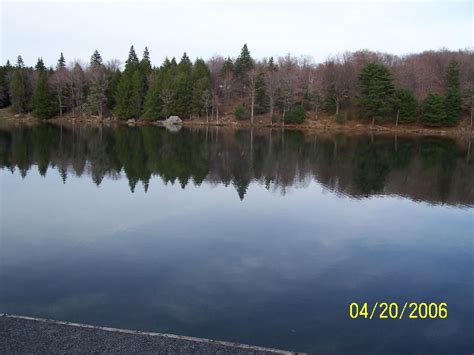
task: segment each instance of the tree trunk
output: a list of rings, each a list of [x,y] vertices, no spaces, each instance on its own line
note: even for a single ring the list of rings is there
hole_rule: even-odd
[[[217,124],[219,124],[219,109],[217,105],[216,107],[216,116]]]
[[[251,125],[255,124],[254,123],[254,108],[255,94],[255,90],[252,90],[251,99]]]
[[[274,111],[273,106],[273,96],[270,96],[270,117],[273,117],[273,109]]]
[[[376,126],[375,125],[375,117],[373,117],[372,120],[372,127]]]
[[[272,122],[272,118],[274,113],[274,109],[273,96],[270,96],[270,110],[271,124]]]
[[[466,163],[469,163],[470,157],[471,143],[471,139],[469,139],[468,148],[466,156]]]
[[[400,110],[397,110],[396,121],[396,126],[398,126],[399,118],[399,114]]]
[[[59,106],[60,117],[62,117],[63,114],[62,109],[62,100],[61,96],[63,95],[59,94],[58,96]]]
[[[336,116],[339,112],[339,100],[337,99],[335,99],[336,107]]]

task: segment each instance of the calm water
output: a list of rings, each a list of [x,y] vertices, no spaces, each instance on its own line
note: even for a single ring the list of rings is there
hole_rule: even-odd
[[[301,351],[331,353],[397,353],[408,350],[419,353],[473,353],[473,244],[474,164],[470,144],[449,139],[322,135],[264,130],[183,129],[173,134],[161,128],[104,128],[42,125],[31,127],[0,127],[1,227],[0,250],[0,312],[4,312],[93,324],[197,336]],[[348,314],[348,304],[353,301],[448,302],[449,318],[435,320],[351,320]]]

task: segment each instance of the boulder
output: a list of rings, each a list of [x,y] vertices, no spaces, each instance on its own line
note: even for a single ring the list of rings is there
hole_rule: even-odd
[[[171,116],[163,122],[165,123],[163,124],[168,125],[179,125],[183,122],[182,121],[179,116]]]

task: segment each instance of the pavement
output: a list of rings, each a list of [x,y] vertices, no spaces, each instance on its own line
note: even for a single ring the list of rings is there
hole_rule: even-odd
[[[145,332],[95,326],[13,315],[0,314],[0,354],[87,354],[91,353],[98,354],[125,354],[136,353],[159,354],[297,354],[293,352],[229,342],[168,334]]]

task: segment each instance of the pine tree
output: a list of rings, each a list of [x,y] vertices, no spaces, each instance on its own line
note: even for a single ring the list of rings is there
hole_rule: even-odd
[[[17,60],[17,65],[14,69],[10,85],[11,87],[10,91],[11,95],[11,101],[13,113],[14,112],[18,114],[26,113],[28,109],[28,105],[27,88],[26,79],[24,73],[23,62],[20,56],[18,62]]]
[[[152,69],[150,55],[149,51],[147,47],[145,47],[142,59],[140,63],[141,68],[144,74],[147,75],[151,72]]]
[[[9,83],[9,79],[12,68],[7,61],[7,65],[3,66],[0,67],[0,108],[6,107],[10,105]]]
[[[160,94],[160,99],[163,104],[162,115],[165,118],[173,114],[176,114],[177,108],[177,88],[176,81],[177,63],[174,57],[169,61],[165,61],[162,74],[162,82]]]
[[[236,75],[239,79],[244,80],[248,72],[252,69],[254,65],[253,60],[250,54],[250,52],[246,44],[245,43],[238,58],[236,59],[234,69]]]
[[[211,82],[209,69],[203,59],[197,59],[194,64],[192,72],[193,91],[191,107],[193,114],[199,116],[205,113],[205,109],[204,105],[203,100],[207,94],[208,90],[210,91],[212,87]]]
[[[224,61],[223,65],[221,71],[222,69],[222,74],[224,75],[228,73],[232,73],[234,70],[234,64],[231,58],[229,57],[227,57]]]
[[[258,74],[255,80],[255,113],[258,114],[263,114],[268,112],[269,106],[269,98],[266,92],[266,86],[264,77],[263,73],[259,73],[261,74]]]
[[[58,60],[56,69],[58,70],[63,69],[66,67],[66,61],[64,57],[63,52],[61,52],[60,57]]]
[[[42,59],[43,58],[38,58],[37,63],[35,66],[35,69],[38,71],[45,71],[46,69],[46,68]]]
[[[430,92],[427,97],[424,103],[422,118],[422,121],[425,126],[436,127],[444,126],[446,118],[446,113],[443,98],[439,95],[435,93]]]
[[[162,90],[163,78],[163,68],[159,68],[155,74],[155,79],[152,84],[147,94],[145,99],[143,117],[146,119],[160,119],[165,118],[163,111],[163,103],[161,95]]]
[[[106,68],[101,64],[103,63],[102,58],[98,50],[95,50],[91,57],[90,61],[89,76],[89,92],[87,98],[87,107],[90,114],[97,114],[100,119],[104,118],[103,117],[104,111],[106,107],[107,99],[107,88],[109,83],[108,76],[106,72]]]
[[[24,63],[22,58],[20,54],[17,58],[17,65],[15,65],[19,68],[24,68]]]
[[[140,88],[139,81],[134,73],[139,70],[139,61],[134,49],[133,44],[130,49],[129,54],[122,77],[118,86],[116,95],[115,115],[122,119],[138,118],[137,114],[140,109],[139,106],[139,100],[137,100],[137,91]]]
[[[446,109],[446,124],[451,125],[455,125],[458,121],[460,116],[461,110],[461,98],[459,86],[459,69],[458,62],[454,59],[452,59],[449,64],[446,73],[445,87],[446,87],[445,105]]]
[[[131,106],[132,112],[132,117],[137,118],[141,116],[143,108],[143,102],[145,97],[146,91],[146,78],[142,71],[139,69],[133,73],[132,80],[132,89],[131,93],[132,95],[131,100],[132,108]]]
[[[56,99],[54,94],[51,90],[49,86],[48,80],[49,74],[45,71],[41,71],[39,75],[38,81],[33,94],[32,103],[32,114],[37,117],[41,119],[48,119],[56,114]]]
[[[149,89],[149,83],[148,79],[152,71],[150,55],[149,51],[147,47],[145,47],[143,54],[142,60],[140,61],[138,70],[141,74],[133,74],[137,77],[134,80],[134,92],[135,100],[137,104],[136,110],[140,116],[143,112],[143,107],[146,94]]]
[[[139,64],[139,62],[138,58],[134,49],[134,46],[132,45],[129,51],[129,55],[127,60],[125,70],[127,69],[127,65],[129,67],[134,67]]]
[[[101,55],[100,54],[98,51],[99,50],[95,50],[90,59],[90,66],[93,67],[98,65],[102,65],[103,64]]]
[[[362,111],[366,117],[372,118],[372,124],[374,124],[376,120],[386,117],[392,110],[395,89],[393,83],[393,78],[388,68],[381,64],[372,62],[363,68],[359,75],[359,81],[361,90],[361,94],[359,98],[359,102]]]
[[[398,125],[399,122],[415,122],[417,115],[418,104],[414,94],[411,90],[403,89],[398,89],[395,94],[394,107],[396,114],[396,124]]]
[[[107,107],[112,111],[115,107],[116,101],[115,97],[117,93],[118,86],[121,80],[122,75],[120,71],[121,70],[117,70],[112,73],[112,74],[109,80],[109,84],[108,84],[106,93],[107,101]]]
[[[176,74],[176,86],[177,90],[176,101],[176,114],[182,116],[189,116],[191,113],[191,104],[193,92],[192,79],[192,64],[189,58],[186,53],[184,53],[177,67]]]

